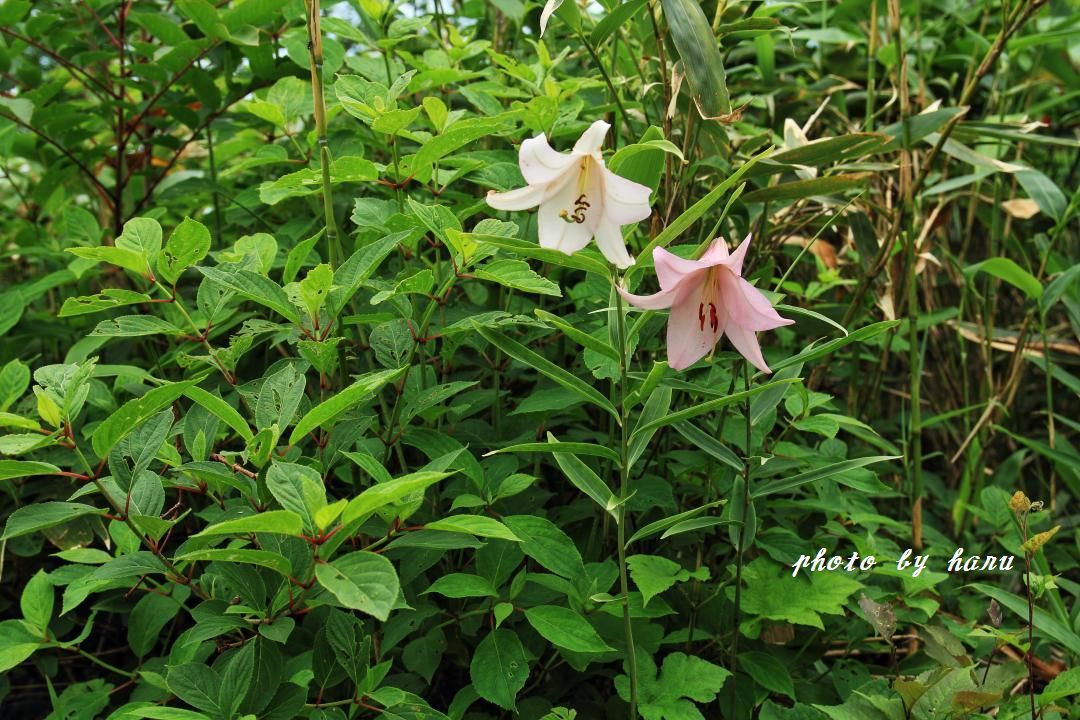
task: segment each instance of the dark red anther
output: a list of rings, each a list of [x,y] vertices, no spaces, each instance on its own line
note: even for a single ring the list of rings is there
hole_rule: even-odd
[[[712,303],[709,303],[710,313],[710,324],[711,328],[714,333],[718,331],[718,314],[716,306]]]
[[[705,316],[704,309],[704,304],[700,302],[699,306],[699,310],[698,314],[699,318],[699,326],[701,331],[704,331]]]

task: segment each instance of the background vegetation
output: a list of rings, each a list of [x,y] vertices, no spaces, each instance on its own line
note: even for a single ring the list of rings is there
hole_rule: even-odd
[[[1080,490],[1080,239],[1077,232],[1080,15],[1068,0],[763,2],[673,0],[542,4],[512,0],[407,3],[282,0],[4,0],[0,5],[0,519],[0,703],[6,717],[196,720],[200,718],[760,718],[767,720],[1076,717],[1080,682],[1080,545],[1076,499]],[[570,257],[537,247],[535,213],[492,211],[484,194],[522,186],[515,147],[541,132],[563,151],[597,118],[609,121],[607,167],[654,189],[651,219],[623,230],[638,263],[621,277],[591,248]],[[795,324],[761,336],[774,375],[758,374],[727,346],[683,373],[665,366],[664,313],[626,312],[612,283],[652,293],[651,248],[664,246],[687,257],[719,235],[733,242],[754,234],[745,273]],[[874,571],[791,575],[793,562],[818,550],[876,556]],[[1012,571],[944,572],[956,547],[969,556],[1017,556]],[[894,565],[907,548],[931,557],[919,577]]]

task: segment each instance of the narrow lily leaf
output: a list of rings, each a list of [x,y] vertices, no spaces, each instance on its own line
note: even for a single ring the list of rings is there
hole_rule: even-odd
[[[703,431],[695,425],[689,422],[674,423],[674,429],[692,443],[732,469],[741,472],[743,468],[743,463],[735,453],[711,435]]]
[[[1037,300],[1041,297],[1043,290],[1042,284],[1029,272],[1022,268],[1009,258],[995,257],[971,265],[964,269],[964,274],[969,277],[982,272],[989,274],[1012,285],[1023,292],[1028,298]]]
[[[611,402],[593,387],[584,381],[517,342],[495,331],[473,324],[476,331],[486,340],[511,357],[529,366],[566,388],[578,394],[588,401],[612,414],[615,418],[619,418],[619,413]]]
[[[583,346],[600,353],[616,361],[620,360],[617,350],[609,344],[590,334],[580,330],[561,318],[538,308],[533,311],[537,317],[547,323],[556,327],[566,335]]]
[[[754,500],[771,494],[789,491],[806,484],[830,477],[843,472],[876,463],[899,459],[899,456],[870,456],[866,457],[845,460],[787,478],[775,478],[760,484],[755,488],[751,488]]]
[[[645,525],[633,534],[626,543],[626,548],[634,543],[663,532],[682,522],[695,518],[709,509],[724,504],[725,500],[717,500],[687,511]]]
[[[690,86],[695,105],[703,118],[724,120],[731,112],[731,106],[724,68],[718,42],[713,34],[710,24],[697,0],[660,0],[664,17],[670,30],[672,39],[679,52]]]
[[[802,363],[808,363],[831,354],[845,346],[854,343],[869,340],[899,325],[901,321],[897,320],[889,320],[876,323],[857,329],[845,337],[832,340],[809,348],[796,355],[785,359],[772,365],[772,369],[776,372],[786,367]]]
[[[554,457],[561,470],[570,482],[594,501],[614,518],[618,519],[618,514],[615,509],[618,504],[617,499],[612,491],[590,467],[572,453],[566,452],[555,452]],[[548,433],[549,441],[557,445],[554,435]]]
[[[800,378],[791,378],[760,385],[747,391],[743,391],[704,402],[657,419],[640,427],[635,428],[634,434],[645,433],[669,425],[681,422],[703,414],[713,412],[724,407],[744,401],[778,385],[790,384],[800,382]]]
[[[619,462],[619,456],[617,452],[608,447],[589,443],[577,442],[553,442],[538,442],[517,444],[492,451],[486,455],[494,455],[508,453],[537,452],[565,452],[581,455],[601,457],[616,463]]]

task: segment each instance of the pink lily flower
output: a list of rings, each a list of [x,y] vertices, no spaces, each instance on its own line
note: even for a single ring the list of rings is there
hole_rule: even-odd
[[[756,333],[791,324],[795,321],[779,316],[767,298],[741,276],[743,263],[751,238],[749,234],[731,255],[722,237],[714,240],[699,261],[684,259],[658,246],[652,253],[661,291],[645,297],[616,288],[631,305],[648,310],[671,309],[667,331],[668,361],[671,368],[682,371],[713,350],[719,339],[726,334],[736,350],[762,372],[771,372],[763,357]]]

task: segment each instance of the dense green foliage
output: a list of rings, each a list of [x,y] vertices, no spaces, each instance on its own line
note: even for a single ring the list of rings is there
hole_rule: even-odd
[[[5,717],[191,720],[397,718],[884,720],[1070,718],[1080,711],[1080,399],[1080,100],[1080,15],[1068,0],[765,2],[606,0],[591,2],[318,0],[0,0],[0,706]],[[620,272],[592,245],[570,256],[538,244],[538,212],[493,210],[485,196],[521,188],[520,143],[540,134],[564,152],[597,120],[607,120],[606,168],[651,189],[651,217],[621,229],[636,264]],[[728,342],[683,372],[667,366],[666,312],[632,309],[615,290],[655,293],[654,248],[697,259],[716,236],[735,243],[753,237],[742,272],[792,324],[759,335],[772,374],[757,371]],[[828,571],[792,568],[820,549],[844,563]],[[566,223],[590,213],[584,181]],[[897,567],[908,549],[926,565]],[[945,571],[956,550],[970,562]]]

